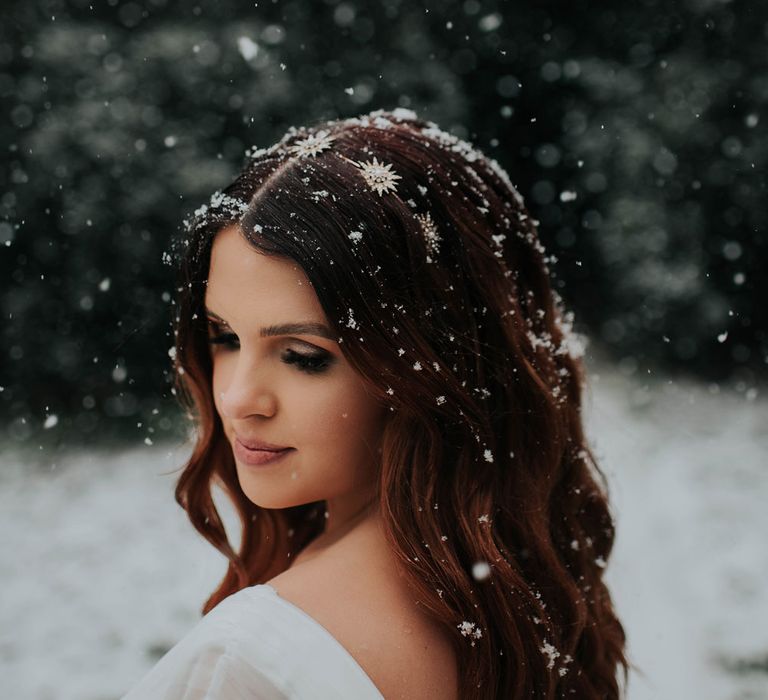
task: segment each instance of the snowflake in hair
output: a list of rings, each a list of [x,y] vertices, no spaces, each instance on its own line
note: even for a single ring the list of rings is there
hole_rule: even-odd
[[[421,227],[426,243],[429,255],[437,255],[439,248],[440,236],[436,225],[429,212],[422,214],[414,214]]]
[[[355,163],[361,170],[366,183],[381,196],[383,193],[396,191],[396,181],[402,178],[392,171],[392,165],[379,162],[375,156],[372,161],[359,162]]]
[[[294,143],[289,149],[293,153],[300,156],[314,156],[323,151],[331,147],[331,142],[336,138],[327,131],[323,130],[309,136]]]
[[[476,640],[482,638],[482,631],[474,622],[464,621],[456,626],[460,629],[462,636],[469,637]],[[471,646],[475,647],[475,642],[471,640]]]

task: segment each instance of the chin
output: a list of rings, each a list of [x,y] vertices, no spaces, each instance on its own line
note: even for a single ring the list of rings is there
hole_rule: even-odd
[[[241,474],[238,467],[238,475],[240,487],[243,493],[250,502],[259,507],[267,509],[283,509],[313,502],[318,499],[302,497],[294,482],[271,488],[249,483],[248,475]]]

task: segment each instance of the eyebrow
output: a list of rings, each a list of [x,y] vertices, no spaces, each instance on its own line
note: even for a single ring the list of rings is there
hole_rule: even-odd
[[[336,341],[336,337],[329,327],[321,323],[311,322],[294,322],[267,326],[260,329],[260,337],[278,336],[285,335],[313,335]],[[207,315],[225,326],[229,326],[228,322],[204,306],[205,312]]]

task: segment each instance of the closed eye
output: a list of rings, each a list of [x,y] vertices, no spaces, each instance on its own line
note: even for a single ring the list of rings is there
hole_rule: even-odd
[[[297,369],[308,374],[318,374],[324,372],[335,362],[335,358],[329,353],[323,350],[318,350],[317,352],[305,353],[298,352],[292,349],[286,349],[281,355],[281,361],[289,365],[295,365]],[[240,349],[239,340],[236,334],[230,332],[218,333],[219,325],[209,319],[209,326],[213,335],[209,337],[209,344],[218,345],[229,351],[235,351]]]
[[[209,343],[216,345],[222,345],[230,349],[239,349],[239,341],[236,335],[232,333],[224,333],[222,334],[215,335],[209,338]]]
[[[282,354],[281,358],[284,363],[296,365],[298,369],[309,374],[318,374],[325,371],[333,363],[334,359],[331,355],[325,352],[307,354],[301,353],[288,349]]]
[[[208,317],[207,322],[209,334],[208,340],[210,344],[224,346],[228,349],[239,349],[239,341],[236,335],[230,332],[222,332],[222,326],[217,322]]]

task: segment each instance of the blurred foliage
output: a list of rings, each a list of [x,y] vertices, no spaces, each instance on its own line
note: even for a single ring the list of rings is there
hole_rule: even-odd
[[[289,126],[403,106],[476,144],[508,170],[538,220],[544,244],[555,257],[556,286],[585,330],[631,373],[655,368],[692,373],[714,382],[727,380],[749,395],[764,375],[768,360],[766,248],[766,134],[768,3],[719,0],[640,0],[636,3],[436,1],[424,3],[285,0],[247,4],[229,0],[170,1],[5,0],[0,25],[0,135],[5,156],[0,173],[0,263],[4,282],[0,408],[7,442],[87,442],[116,437],[151,440],[184,430],[169,385],[173,272],[161,260],[182,218],[232,179],[247,147],[271,145]]]

